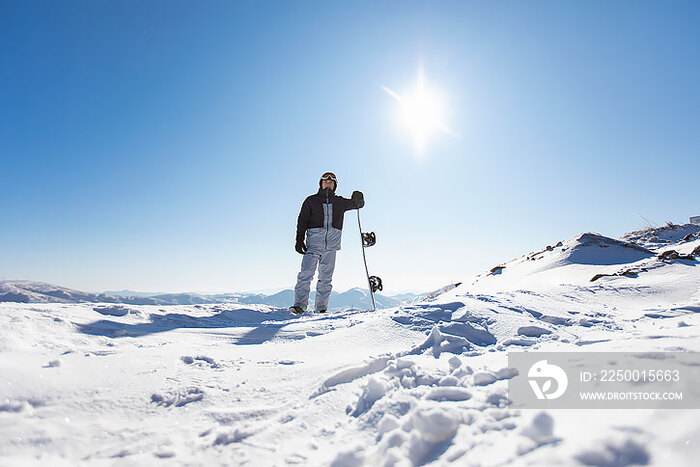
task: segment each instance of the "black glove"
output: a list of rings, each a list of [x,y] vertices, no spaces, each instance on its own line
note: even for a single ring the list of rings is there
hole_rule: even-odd
[[[358,209],[363,207],[365,203],[363,193],[359,191],[353,191],[351,198],[355,203]]]
[[[295,249],[298,253],[303,254],[305,254],[307,250],[307,248],[303,240],[298,240],[295,245]]]

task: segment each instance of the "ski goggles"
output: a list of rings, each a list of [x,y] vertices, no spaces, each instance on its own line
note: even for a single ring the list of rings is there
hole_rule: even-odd
[[[332,173],[330,172],[326,172],[328,173],[324,173],[321,177],[321,180],[331,180],[337,183],[337,179],[335,175]]]

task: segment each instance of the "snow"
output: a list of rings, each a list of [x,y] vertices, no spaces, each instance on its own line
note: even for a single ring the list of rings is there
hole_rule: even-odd
[[[371,312],[356,310],[298,317],[273,306],[230,303],[174,306],[101,303],[0,303],[0,465],[396,465],[693,465],[700,454],[698,410],[517,410],[509,408],[507,381],[518,373],[507,365],[507,351],[700,351],[700,277],[697,260],[657,258],[666,249],[689,255],[700,245],[699,227],[685,225],[631,233],[618,240],[591,233],[582,234],[497,266],[498,275],[490,272],[425,297],[422,302]],[[635,275],[614,274],[631,268]]]
[[[575,459],[585,465],[605,467],[614,467],[632,465],[645,465],[649,463],[649,455],[643,444],[632,439],[625,438],[618,440],[607,440],[602,442],[604,446],[603,449],[597,448],[580,452],[576,455]]]

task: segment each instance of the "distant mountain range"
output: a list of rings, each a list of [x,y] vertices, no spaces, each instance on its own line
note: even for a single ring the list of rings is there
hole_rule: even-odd
[[[288,289],[271,295],[251,293],[203,294],[189,293],[141,293],[125,290],[100,293],[89,293],[40,282],[7,280],[0,282],[0,302],[47,303],[116,303],[136,305],[185,305],[223,303],[262,304],[282,308],[290,306],[293,302],[294,290]],[[371,301],[368,290],[355,288],[342,292],[331,292],[331,309],[371,308]],[[422,295],[404,293],[396,296],[375,295],[376,308],[388,308],[411,302]],[[310,305],[314,302],[315,292],[311,292]]]

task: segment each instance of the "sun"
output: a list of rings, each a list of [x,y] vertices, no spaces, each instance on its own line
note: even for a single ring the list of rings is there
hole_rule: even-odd
[[[411,136],[416,153],[422,155],[426,152],[429,139],[439,132],[454,134],[445,124],[446,109],[444,97],[436,90],[427,84],[422,69],[420,69],[415,87],[403,96],[383,85],[383,90],[397,101],[399,105],[398,112],[398,117],[401,127]]]

